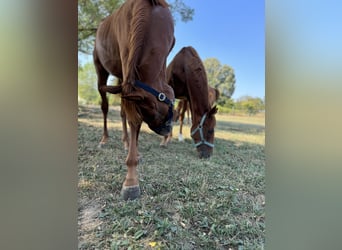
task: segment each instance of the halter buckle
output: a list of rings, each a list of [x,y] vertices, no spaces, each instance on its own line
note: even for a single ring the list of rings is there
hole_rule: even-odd
[[[161,92],[161,93],[158,94],[158,99],[159,101],[164,102],[166,99],[166,95],[165,94]]]

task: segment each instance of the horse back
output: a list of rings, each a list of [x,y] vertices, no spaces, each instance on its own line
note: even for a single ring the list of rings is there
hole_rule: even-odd
[[[152,81],[159,77],[160,72],[164,68],[159,65],[166,67],[164,62],[174,43],[173,31],[173,20],[167,4],[164,0],[128,0],[117,10],[111,15],[102,21],[97,31],[96,37],[94,54],[98,57],[103,66],[108,72],[121,78],[125,78],[129,82],[139,79],[143,81]],[[158,55],[164,55],[159,58]]]

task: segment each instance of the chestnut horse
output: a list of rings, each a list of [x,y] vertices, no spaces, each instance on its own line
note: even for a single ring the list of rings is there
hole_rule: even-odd
[[[172,125],[174,94],[173,90],[166,82],[166,59],[174,44],[174,28],[173,19],[167,4],[164,0],[127,0],[122,6],[111,15],[103,20],[99,26],[97,31],[93,56],[98,79],[98,89],[102,99],[101,107],[104,120],[104,129],[101,144],[106,143],[108,139],[107,124],[108,103],[106,92],[114,94],[121,93],[121,107],[127,119],[130,129],[130,140],[127,158],[126,157],[127,173],[121,193],[125,200],[140,198],[140,191],[137,168],[138,162],[138,138],[142,122],[146,122],[151,130],[161,135],[166,135],[171,131]],[[119,86],[106,86],[109,73],[119,78]]]
[[[209,90],[207,77],[204,65],[195,49],[191,47],[183,47],[177,54],[168,66],[167,69],[167,80],[169,85],[173,88],[176,98],[181,99],[185,99],[189,102],[190,106],[192,122],[191,132],[191,136],[194,141],[196,147],[200,158],[207,158],[212,155],[214,144],[214,128],[216,124],[215,113],[216,115],[217,110],[216,106],[211,107],[209,100]],[[166,145],[171,138],[170,134],[165,136],[161,145]]]
[[[182,130],[184,122],[185,114],[186,111],[188,118],[188,125],[189,123],[189,108],[188,101],[185,99],[183,99],[179,101],[176,111],[177,111],[177,117],[174,116],[174,121],[175,121],[179,120],[180,124],[180,126],[178,138],[179,141],[184,141]],[[210,86],[209,87],[209,105],[212,107],[214,103],[218,100],[220,94],[218,90],[217,89]],[[172,137],[172,130],[170,136]],[[167,146],[165,145],[161,144],[164,146]]]

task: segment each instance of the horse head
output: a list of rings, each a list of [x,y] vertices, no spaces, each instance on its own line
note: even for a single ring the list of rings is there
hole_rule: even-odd
[[[142,120],[147,123],[147,124],[151,130],[160,135],[166,135],[170,133],[172,129],[173,112],[174,98],[174,93],[172,88],[168,85],[164,85],[164,89],[160,92],[142,82],[137,80],[135,83],[135,88],[127,94],[123,94],[122,97],[124,100],[134,102],[136,105],[136,109]],[[126,110],[127,115],[129,115],[129,111]]]
[[[211,110],[203,115],[199,123],[200,124],[193,124],[191,130],[191,136],[193,139],[200,159],[201,158],[208,158],[212,155],[213,151],[214,144],[214,128],[216,124],[216,120],[215,115],[217,112],[217,108],[215,105]]]

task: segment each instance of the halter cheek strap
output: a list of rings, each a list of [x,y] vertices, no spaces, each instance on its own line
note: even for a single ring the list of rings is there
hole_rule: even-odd
[[[195,147],[197,147],[203,144],[213,148],[214,146],[214,144],[210,143],[209,142],[205,140],[203,133],[203,125],[207,115],[207,113],[205,113],[202,117],[200,122],[198,126],[191,132],[191,136],[193,136],[198,130],[200,134],[200,141],[201,142],[195,143]]]
[[[135,85],[141,88],[155,96],[160,102],[163,102],[169,105],[169,106],[173,105],[173,101],[172,101],[168,98],[167,97],[164,92],[159,92],[153,88],[149,86],[138,80],[135,80]]]
[[[174,101],[170,100],[163,92],[159,92],[153,88],[142,82],[138,80],[135,80],[135,85],[148,92],[155,96],[158,100],[158,101],[166,103],[169,107],[167,120],[167,124],[165,125],[169,126],[172,125],[173,111],[173,109]]]

